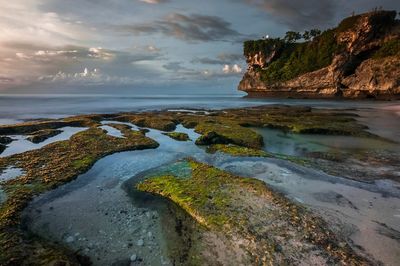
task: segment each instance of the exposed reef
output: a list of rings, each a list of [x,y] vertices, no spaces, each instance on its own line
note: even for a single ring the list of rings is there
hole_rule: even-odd
[[[33,143],[39,143],[44,141],[49,138],[57,135],[61,133],[62,132],[61,130],[53,129],[43,129],[45,130],[41,130],[31,133],[27,139]]]
[[[189,160],[180,162],[170,167],[174,169],[180,166],[184,168],[190,167],[190,174],[177,175],[167,169],[165,171],[152,176],[137,185],[138,189],[168,198],[186,211],[199,223],[207,228],[207,238],[201,238],[195,244],[196,256],[190,258],[189,265],[214,265],[215,263],[223,265],[283,265],[290,264],[325,265],[335,264],[350,265],[369,265],[370,261],[356,254],[345,241],[336,236],[328,229],[328,225],[320,218],[312,214],[304,208],[289,201],[284,197],[268,188],[264,182],[254,179],[235,176],[208,165]]]
[[[396,11],[375,11],[346,18],[335,28],[327,30],[312,40],[300,43],[281,39],[267,39],[244,42],[244,52],[248,65],[248,69],[239,85],[239,90],[247,92],[250,97],[316,98],[345,98],[354,99],[369,98],[387,100],[400,99],[400,22],[396,18]]]
[[[272,153],[265,151],[263,137],[249,127],[266,127],[299,134],[318,134],[362,137],[377,140],[385,140],[367,131],[367,127],[357,122],[354,114],[306,107],[274,106],[262,106],[249,108],[228,109],[219,111],[192,113],[176,111],[168,111],[90,115],[12,125],[0,126],[1,139],[7,144],[11,140],[7,135],[35,135],[48,137],[60,128],[68,126],[89,128],[72,136],[69,140],[53,142],[39,149],[0,158],[0,175],[11,166],[22,170],[21,175],[14,178],[1,181],[0,226],[0,265],[36,265],[64,263],[71,265],[88,263],[87,259],[71,252],[63,247],[50,243],[28,233],[22,225],[21,212],[35,196],[69,182],[88,170],[100,158],[113,153],[131,150],[157,148],[159,143],[145,136],[147,128],[134,129],[128,122],[136,126],[156,129],[176,140],[190,140],[186,133],[172,132],[179,123],[201,135],[194,143],[206,146],[208,152],[221,152],[236,156],[267,157],[289,161],[305,166],[316,167],[330,173],[343,175],[333,171],[338,164],[342,173],[349,173],[349,177],[367,181],[395,177],[365,174],[365,169],[360,167],[355,178],[351,173],[354,169],[348,167],[350,160],[358,160],[366,163],[375,162],[378,166],[382,159],[399,166],[397,157],[389,154],[376,153],[348,155],[333,155],[328,153],[310,154],[305,158]],[[168,174],[160,173],[139,185],[139,189],[167,197],[189,213],[199,223],[206,228],[199,244],[192,240],[188,259],[194,264],[211,263],[210,258],[216,257],[220,262],[225,259],[232,264],[260,264],[264,263],[281,264],[304,261],[308,264],[332,264],[363,265],[371,262],[354,253],[348,244],[330,231],[324,221],[270,189],[261,181],[232,175],[207,165],[189,160],[178,163]],[[104,124],[119,130],[123,136],[115,137],[100,128]],[[186,166],[185,171],[179,171],[182,165]]]
[[[165,133],[162,133],[167,136],[168,136],[173,139],[180,141],[186,141],[190,140],[188,134],[180,132],[169,132]]]
[[[38,150],[34,150],[0,159],[0,170],[10,166],[18,167],[24,170],[24,175],[1,183],[2,189],[7,194],[7,200],[0,205],[0,265],[42,265],[46,264],[57,265],[57,263],[67,263],[77,266],[80,258],[64,251],[62,247],[55,247],[38,239],[32,239],[21,229],[21,211],[35,195],[54,188],[74,179],[80,174],[85,172],[99,159],[109,154],[128,150],[156,148],[158,143],[146,137],[138,131],[133,131],[124,127],[120,128],[126,138],[117,138],[108,135],[98,128],[93,127],[85,131],[77,134],[69,140],[52,143]],[[17,129],[29,130],[18,125]]]

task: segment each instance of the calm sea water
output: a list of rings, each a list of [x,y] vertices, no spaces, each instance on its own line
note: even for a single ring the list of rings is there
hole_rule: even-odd
[[[386,137],[396,140],[400,140],[400,102],[353,101],[312,100],[298,99],[262,99],[244,98],[242,95],[234,93],[230,94],[205,94],[185,95],[180,94],[168,95],[126,95],[122,96],[110,95],[81,95],[77,94],[73,95],[47,94],[31,95],[27,94],[15,95],[0,94],[0,124],[10,124],[32,119],[47,118],[59,118],[79,114],[102,113],[112,113],[128,111],[139,111],[169,109],[184,108],[192,108],[217,109],[252,106],[271,104],[279,104],[312,106],[321,108],[344,109],[348,109],[353,112],[360,114],[360,122],[369,126],[372,131]]]

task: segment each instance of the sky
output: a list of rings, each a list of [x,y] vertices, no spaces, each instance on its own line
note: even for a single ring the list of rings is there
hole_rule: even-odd
[[[246,68],[245,60],[241,53],[243,40],[259,38],[263,36],[279,37],[289,30],[301,31],[313,28],[325,29],[334,26],[343,18],[350,15],[353,11],[357,13],[368,11],[376,7],[400,11],[400,1],[388,0],[296,0],[205,0],[199,1],[177,0],[0,0],[0,93],[110,93],[115,94],[133,91],[146,91],[155,88],[164,90],[167,95],[169,91],[179,88],[187,90],[235,90]]]

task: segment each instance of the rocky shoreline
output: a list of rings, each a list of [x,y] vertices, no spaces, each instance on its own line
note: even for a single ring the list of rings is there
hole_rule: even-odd
[[[245,55],[248,67],[239,85],[239,90],[246,92],[251,97],[304,98],[317,99],[336,98],[345,99],[361,99],[396,100],[400,99],[400,53],[400,22],[396,19],[397,11],[376,11],[345,18],[336,28],[327,30],[312,40],[301,43],[287,42],[279,38],[249,41],[245,42]]]
[[[234,156],[265,158],[287,161],[307,167],[317,168],[329,172],[341,164],[351,174],[354,159],[367,163],[378,160],[382,154],[347,154],[343,156],[353,161],[340,160],[335,156],[323,153],[305,157],[300,157],[269,153],[263,149],[263,137],[248,127],[275,128],[296,134],[317,134],[360,137],[384,141],[397,145],[367,131],[366,127],[358,123],[352,114],[305,107],[273,106],[259,106],[261,107],[230,109],[197,113],[181,111],[167,111],[76,116],[63,119],[34,122],[14,125],[0,126],[0,131],[3,136],[19,134],[27,136],[46,130],[52,130],[66,126],[87,127],[87,129],[74,135],[68,140],[55,142],[35,150],[0,158],[0,176],[11,166],[22,170],[21,174],[9,179],[0,179],[2,195],[0,205],[0,265],[32,265],[66,263],[70,265],[89,264],[88,256],[70,251],[65,245],[56,245],[25,231],[20,214],[34,197],[70,182],[89,170],[96,161],[110,154],[132,150],[155,149],[160,145],[151,136],[148,129],[157,129],[173,141],[190,141],[189,135],[183,132],[173,132],[178,125],[192,129],[200,136],[194,140],[197,146],[206,146],[208,152],[228,154]],[[341,236],[329,231],[324,232],[328,225],[268,187],[263,182],[249,178],[235,177],[208,165],[189,160],[183,162],[189,172],[197,173],[195,180],[191,175],[177,176],[182,171],[175,167],[170,175],[160,174],[150,177],[137,186],[141,190],[165,196],[193,217],[200,227],[204,226],[208,230],[202,231],[212,242],[191,241],[194,247],[184,256],[178,252],[178,264],[184,264],[190,261],[196,264],[210,263],[211,257],[218,256],[221,261],[233,259],[229,252],[242,255],[237,262],[250,263],[295,263],[306,260],[311,264],[329,264],[333,262],[354,265],[376,264],[367,254],[359,254],[344,240],[338,240]],[[282,229],[270,234],[265,230],[269,225],[256,224],[259,219],[270,221],[290,222],[292,233],[283,238]],[[374,176],[370,169],[359,167],[359,175],[348,177],[366,182],[384,178],[399,181],[399,176],[393,170],[393,175]],[[226,250],[214,250],[218,253],[209,254],[202,249],[212,243],[225,243]],[[106,130],[100,128],[104,123],[122,133],[120,137],[110,135]],[[200,231],[186,222],[185,227],[192,231],[184,236],[191,238]],[[228,248],[233,236],[244,245],[234,246],[234,251]],[[394,170],[398,164],[398,157],[388,153],[386,161],[392,159]],[[250,207],[257,203],[271,207],[274,211],[270,213],[268,209]],[[304,248],[301,252],[294,248],[294,242],[301,243]],[[241,212],[237,213],[232,210],[242,203]],[[67,239],[80,238],[72,233]],[[256,223],[243,223],[247,218]],[[287,239],[293,239],[293,243],[285,244]],[[288,224],[280,228],[289,228]]]

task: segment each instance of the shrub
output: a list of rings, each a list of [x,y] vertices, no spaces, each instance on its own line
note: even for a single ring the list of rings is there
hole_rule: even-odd
[[[278,81],[286,81],[308,72],[314,71],[327,66],[331,64],[334,54],[338,52],[341,48],[336,41],[335,34],[335,30],[327,30],[310,42],[286,44],[285,48],[278,59],[272,62],[266,69],[260,70],[262,74],[262,79],[268,83],[272,83]]]
[[[389,56],[400,55],[400,40],[396,39],[393,39],[383,44],[381,48],[374,53],[373,58],[376,59],[387,57]]]

